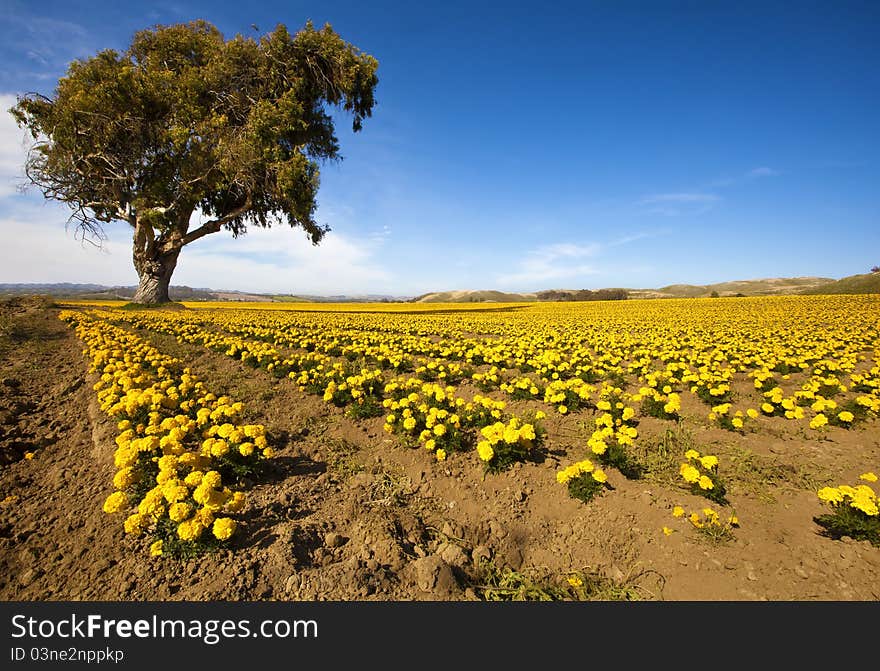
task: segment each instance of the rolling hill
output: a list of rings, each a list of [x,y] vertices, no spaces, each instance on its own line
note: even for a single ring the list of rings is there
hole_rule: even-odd
[[[870,273],[868,274],[859,274],[846,277],[839,280],[816,287],[810,288],[802,292],[806,294],[855,294],[880,293],[880,273]]]

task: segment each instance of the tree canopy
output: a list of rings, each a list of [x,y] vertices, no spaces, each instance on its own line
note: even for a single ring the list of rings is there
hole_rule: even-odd
[[[83,235],[102,239],[104,224],[121,220],[133,228],[135,266],[142,281],[160,285],[157,297],[167,299],[167,284],[182,246],[225,228],[237,237],[251,224],[266,227],[279,222],[303,229],[315,245],[329,229],[315,221],[320,161],[341,158],[330,106],[350,112],[354,132],[358,131],[375,106],[377,60],[342,40],[329,25],[317,30],[311,23],[292,36],[283,24],[258,39],[239,35],[228,40],[210,22],[196,21],[186,24],[159,26],[136,33],[127,51],[104,50],[87,59],[72,62],[51,98],[35,93],[20,97],[10,113],[35,139],[26,164],[27,178],[49,198],[67,203]],[[198,208],[209,220],[190,231],[191,217]],[[138,292],[146,302],[156,302],[155,290]]]

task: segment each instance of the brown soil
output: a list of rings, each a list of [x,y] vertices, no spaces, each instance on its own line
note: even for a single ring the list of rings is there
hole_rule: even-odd
[[[630,481],[611,470],[614,488],[587,505],[571,498],[554,477],[556,469],[582,456],[590,413],[550,417],[546,459],[486,477],[473,455],[454,455],[444,464],[382,432],[382,418],[355,421],[291,385],[215,353],[178,343],[173,338],[143,333],[164,352],[185,358],[211,389],[243,401],[251,419],[266,424],[278,446],[277,456],[250,489],[244,527],[233,548],[187,560],[149,558],[141,541],[125,537],[118,521],[100,509],[111,488],[114,426],[98,409],[79,342],[53,309],[38,301],[18,301],[1,307],[7,328],[0,347],[0,600],[365,600],[472,600],[484,595],[485,561],[534,579],[560,580],[580,569],[598,576],[596,597],[683,600],[880,600],[880,550],[869,543],[826,538],[812,519],[825,511],[814,493],[819,485],[857,482],[858,474],[880,467],[880,427],[875,419],[858,430],[830,429],[823,439],[759,418],[757,431],[738,436],[694,420],[666,438],[716,452],[725,464],[731,504],[742,524],[730,540],[715,544],[670,512],[676,503],[691,511],[714,505],[681,489],[677,483],[678,456],[663,458],[660,444],[671,423],[647,419],[639,427],[645,458],[655,459],[653,478]],[[683,413],[695,418],[706,413],[697,401]]]

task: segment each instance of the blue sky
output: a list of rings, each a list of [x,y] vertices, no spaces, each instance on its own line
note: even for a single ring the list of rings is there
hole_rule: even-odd
[[[29,2],[5,0],[0,27],[0,102],[8,109],[17,94],[33,91],[49,94],[70,61],[108,47],[124,50],[134,31],[151,25],[206,18],[228,35],[268,31],[280,22],[295,30],[307,21],[328,22],[346,39],[379,59],[378,106],[360,134],[353,134],[345,117],[338,124],[344,162],[323,166],[318,218],[333,230],[317,249],[297,230],[256,231],[237,241],[220,232],[185,249],[172,282],[193,286],[275,292],[413,295],[432,290],[493,288],[520,292],[552,288],[646,287],[780,276],[846,276],[880,264],[880,5],[875,3],[663,2],[492,3],[314,2],[207,3]],[[65,227],[65,209],[13,190],[22,157],[21,134],[5,114],[0,121],[0,228],[7,243],[0,248],[0,282],[70,281],[136,284],[125,226],[110,228],[104,250],[81,245]]]

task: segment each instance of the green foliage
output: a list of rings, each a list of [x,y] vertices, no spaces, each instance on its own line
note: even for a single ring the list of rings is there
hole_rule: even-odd
[[[348,405],[346,410],[346,414],[353,419],[362,419],[382,416],[385,412],[380,399],[372,395],[364,395]]]
[[[579,500],[585,503],[589,503],[594,497],[609,487],[606,483],[602,483],[594,479],[591,473],[582,473],[568,480],[568,491],[570,496]]]
[[[824,528],[824,535],[837,540],[845,536],[858,540],[867,540],[873,545],[880,547],[880,516],[870,516],[848,505],[834,505],[832,513],[822,515],[814,518],[815,522]]]
[[[283,24],[258,40],[239,36],[228,40],[210,23],[202,20],[139,31],[125,53],[107,49],[92,57],[72,62],[50,98],[37,94],[22,95],[10,112],[35,141],[26,164],[27,177],[48,197],[68,204],[83,236],[103,239],[103,224],[122,220],[134,228],[135,264],[139,274],[160,280],[166,290],[156,295],[167,301],[167,285],[182,246],[225,228],[237,237],[251,224],[268,227],[280,221],[303,229],[316,245],[328,230],[314,219],[319,178],[318,160],[339,159],[339,146],[330,107],[351,113],[353,130],[358,131],[375,106],[377,60],[342,40],[329,25],[317,30],[309,23],[293,36]],[[210,220],[190,232],[191,216],[198,207]]]
[[[605,466],[614,467],[625,477],[631,480],[639,479],[644,475],[646,468],[635,459],[627,451],[623,446],[615,442],[609,442],[608,447],[603,453],[596,455],[598,460]]]
[[[477,581],[473,586],[478,596],[486,601],[634,601],[644,599],[639,588],[631,578],[618,583],[592,570],[573,571],[564,577],[552,574],[548,571],[534,568],[517,571],[509,567],[499,567],[495,563],[483,561],[479,567]]]

